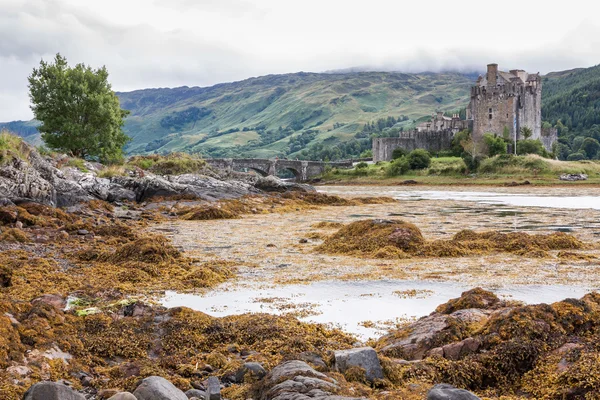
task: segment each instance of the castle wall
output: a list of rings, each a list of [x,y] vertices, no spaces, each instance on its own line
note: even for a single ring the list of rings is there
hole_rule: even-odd
[[[520,127],[529,127],[532,131],[532,139],[541,139],[542,133],[541,127],[542,123],[541,118],[541,81],[538,87],[528,86],[524,88],[521,100],[523,107],[520,111],[519,116],[520,120],[519,123]]]
[[[392,152],[397,148],[402,148],[407,151],[411,151],[417,149],[424,149],[430,152],[436,152],[444,150],[448,150],[451,146],[453,134],[451,129],[438,132],[402,132],[400,137],[380,138],[374,138],[372,143],[373,161],[390,161],[392,158]]]
[[[552,151],[552,147],[554,143],[558,140],[558,132],[556,128],[542,128],[541,131],[541,135],[539,138],[547,151]]]

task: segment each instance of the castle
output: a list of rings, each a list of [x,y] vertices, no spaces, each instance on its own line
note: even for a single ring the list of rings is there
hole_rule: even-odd
[[[528,128],[531,132],[531,139],[540,139],[547,150],[551,150],[553,142],[557,140],[556,129],[542,129],[541,112],[542,81],[539,74],[530,74],[522,70],[499,71],[497,64],[488,64],[486,76],[480,76],[471,90],[470,102],[466,110],[466,120],[461,120],[456,114],[449,118],[440,111],[433,115],[431,120],[420,124],[414,130],[400,133],[399,137],[373,139],[373,161],[389,161],[394,149],[400,147],[408,151],[420,148],[435,152],[449,149],[454,135],[465,128],[471,130],[474,140],[479,140],[486,132],[500,136],[507,135],[511,139],[523,139],[522,128]]]

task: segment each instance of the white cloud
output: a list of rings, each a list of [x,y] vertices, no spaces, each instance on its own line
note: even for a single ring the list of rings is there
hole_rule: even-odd
[[[122,91],[148,87],[203,86],[265,74],[304,71],[321,71],[359,66],[409,72],[447,70],[483,70],[488,62],[498,62],[503,69],[518,68],[543,72],[589,66],[600,63],[600,25],[585,18],[599,10],[587,0],[572,0],[567,7],[555,8],[540,0],[525,0],[518,3],[483,3],[473,0],[462,0],[452,3],[433,0],[419,2],[331,0],[108,0],[101,2],[89,0],[1,0],[0,5],[0,120],[29,119],[26,77],[42,58],[51,59],[56,52],[61,52],[72,63],[82,62],[94,66],[107,65],[114,89]]]

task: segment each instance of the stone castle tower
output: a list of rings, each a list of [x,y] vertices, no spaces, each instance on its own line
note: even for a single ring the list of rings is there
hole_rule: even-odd
[[[493,133],[501,136],[507,129],[512,139],[517,133],[517,139],[522,139],[521,130],[524,126],[532,130],[531,139],[542,139],[541,103],[542,85],[541,77],[537,74],[530,74],[522,70],[513,70],[509,72],[499,71],[497,64],[488,64],[486,77],[480,76],[471,90],[471,98],[467,113],[467,119],[472,119],[473,123],[472,130],[474,138],[479,138],[485,133]]]

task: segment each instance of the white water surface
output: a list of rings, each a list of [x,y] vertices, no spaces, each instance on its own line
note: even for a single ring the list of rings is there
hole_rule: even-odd
[[[376,328],[367,328],[360,324],[365,321],[381,321],[421,317],[430,314],[439,305],[459,295],[472,287],[452,282],[409,281],[397,280],[379,280],[377,281],[320,281],[305,285],[290,285],[267,288],[241,287],[222,287],[204,295],[167,292],[162,301],[163,306],[170,307],[185,306],[218,317],[253,312],[281,314],[274,304],[257,301],[262,298],[278,298],[288,304],[300,305],[310,302],[311,310],[320,314],[299,318],[302,320],[330,324],[356,335],[363,340],[380,336],[386,332]],[[522,301],[529,304],[554,302],[568,298],[579,298],[589,292],[588,288],[559,285],[521,285],[492,290],[501,298]],[[404,297],[396,293],[413,289],[418,291],[416,297]]]
[[[600,196],[563,196],[498,192],[476,191],[451,191],[429,190],[415,190],[381,186],[377,187],[353,187],[349,188],[344,186],[324,186],[317,188],[319,192],[333,195],[374,196],[388,196],[400,200],[450,200],[472,202],[484,204],[518,206],[525,207],[538,207],[572,209],[593,209],[600,210]]]

